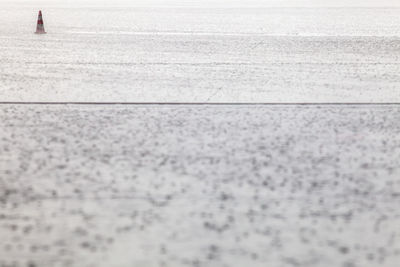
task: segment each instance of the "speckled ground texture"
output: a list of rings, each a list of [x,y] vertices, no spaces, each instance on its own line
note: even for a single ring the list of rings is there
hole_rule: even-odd
[[[398,267],[400,262],[400,105],[336,106],[161,106],[104,105],[100,106],[64,105],[0,105],[0,266],[27,267],[90,267],[213,266],[217,267],[266,266],[377,267]]]
[[[400,8],[389,7],[379,0],[380,8],[297,8],[303,1],[297,0],[294,8],[211,8],[205,3],[202,8],[143,7],[113,6],[118,0],[108,1],[96,7],[86,1],[45,0],[37,1],[0,0],[0,101],[91,102],[232,102],[322,103],[400,103]],[[38,7],[43,10],[46,35],[33,35],[36,26]],[[206,2],[206,0],[183,0],[178,2]],[[251,0],[236,0],[243,3]],[[282,0],[272,2],[288,2]]]

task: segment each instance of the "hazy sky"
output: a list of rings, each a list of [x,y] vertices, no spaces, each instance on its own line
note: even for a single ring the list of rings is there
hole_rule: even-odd
[[[116,5],[141,6],[191,6],[212,7],[216,6],[221,7],[260,6],[277,6],[308,7],[313,6],[330,7],[328,6],[337,7],[345,6],[344,7],[352,6],[367,7],[392,6],[400,7],[400,0],[115,0],[111,1],[105,0],[0,0],[0,3],[10,3],[8,4],[16,3],[21,4],[25,3],[29,5],[35,4],[40,5],[45,4],[54,4],[71,5],[71,6],[84,4],[97,5],[105,5],[109,6]]]

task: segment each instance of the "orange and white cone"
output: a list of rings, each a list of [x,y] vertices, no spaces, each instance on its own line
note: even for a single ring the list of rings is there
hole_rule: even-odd
[[[38,34],[46,34],[44,27],[43,19],[42,17],[42,13],[40,10],[39,12],[37,24],[37,28],[35,33]]]

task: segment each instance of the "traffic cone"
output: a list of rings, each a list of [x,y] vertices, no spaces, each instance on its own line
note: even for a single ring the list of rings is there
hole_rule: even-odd
[[[37,24],[37,28],[35,33],[38,34],[46,34],[44,27],[42,15],[42,13],[40,10],[39,12]]]

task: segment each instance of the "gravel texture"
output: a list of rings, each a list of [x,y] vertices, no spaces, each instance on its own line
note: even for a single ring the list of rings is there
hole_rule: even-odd
[[[244,266],[365,267],[399,267],[400,257],[400,105],[338,106],[151,106],[0,105],[0,267],[133,267],[179,266],[236,267]]]

